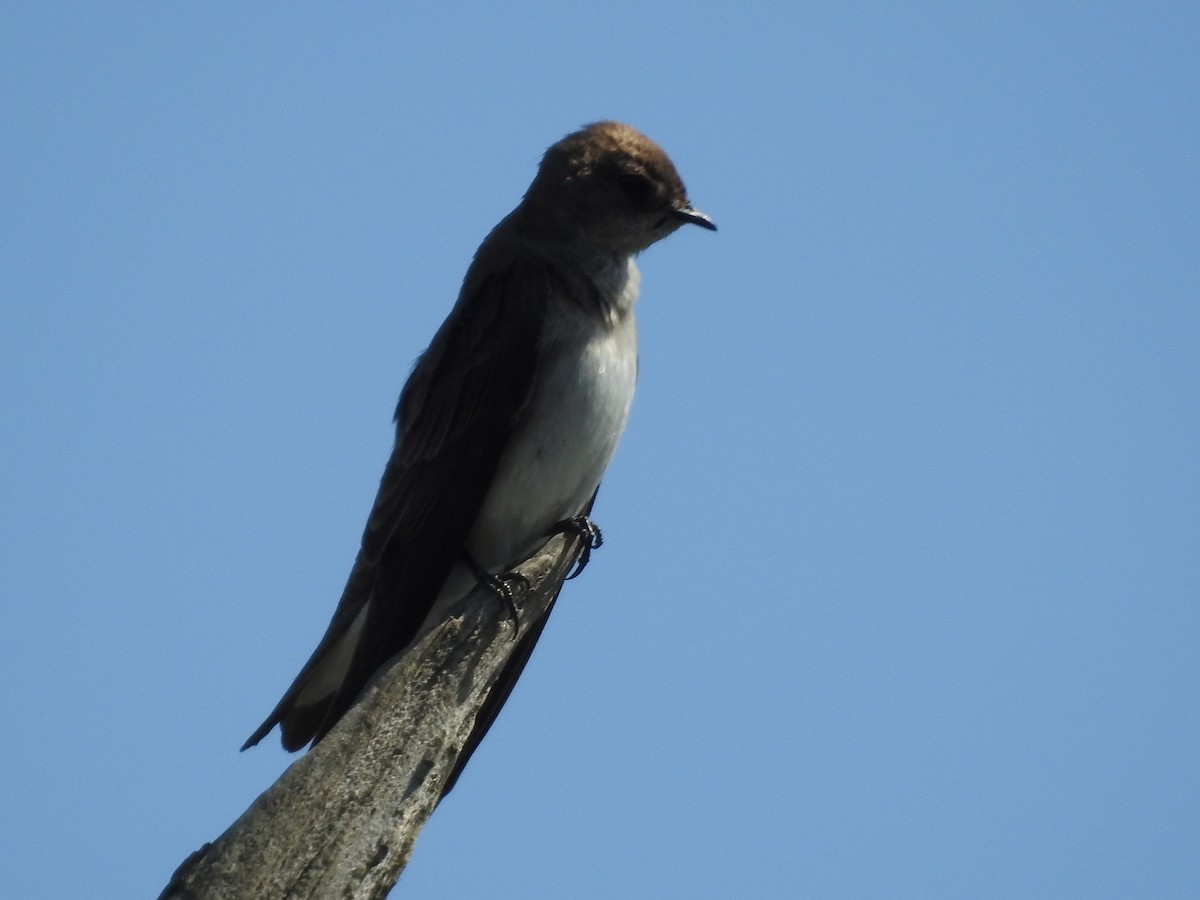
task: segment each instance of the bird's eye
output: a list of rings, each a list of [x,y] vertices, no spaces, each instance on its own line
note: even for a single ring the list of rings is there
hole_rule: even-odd
[[[633,172],[623,172],[618,177],[618,182],[625,195],[635,204],[641,206],[647,205],[656,197],[656,188],[652,181],[644,175]]]

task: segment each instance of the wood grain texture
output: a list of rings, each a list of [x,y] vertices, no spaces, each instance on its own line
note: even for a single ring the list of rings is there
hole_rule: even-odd
[[[499,674],[522,643],[521,639],[540,626],[583,547],[579,537],[557,536],[515,572],[514,597],[521,611],[517,626],[509,610],[490,589],[476,589],[456,607],[451,616],[407,651],[369,687],[333,731],[283,773],[225,833],[184,860],[159,900],[261,900],[265,898],[383,898],[389,893],[409,859],[418,834],[435,807]]]

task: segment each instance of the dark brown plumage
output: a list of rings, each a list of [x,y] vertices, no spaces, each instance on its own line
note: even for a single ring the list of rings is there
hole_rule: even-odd
[[[463,566],[466,555],[492,573],[504,571],[538,550],[558,521],[587,512],[624,423],[632,395],[637,346],[632,311],[638,281],[631,257],[687,222],[716,228],[689,204],[682,181],[661,148],[629,126],[603,121],[571,135],[549,148],[522,203],[493,230],[476,253],[453,309],[418,362],[402,392],[395,416],[397,436],[345,590],[321,642],[275,708],[242,748],[256,744],[278,723],[284,747],[291,751],[319,741],[337,722],[376,673],[437,619],[437,609],[472,586]],[[476,730],[445,790],[449,789],[511,690],[543,628],[543,619],[522,640],[479,717]]]

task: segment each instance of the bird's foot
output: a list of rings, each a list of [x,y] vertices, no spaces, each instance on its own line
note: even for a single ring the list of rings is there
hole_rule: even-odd
[[[464,561],[479,585],[488,588],[505,606],[508,611],[514,627],[514,635],[519,628],[520,622],[519,616],[520,610],[516,603],[512,584],[519,583],[525,591],[530,587],[528,579],[522,575],[510,572],[499,575],[491,573],[478,564],[470,554],[463,552]]]
[[[567,580],[577,577],[584,569],[590,560],[591,552],[603,546],[603,536],[600,527],[586,515],[577,515],[558,522],[551,530],[550,534],[571,534],[584,539],[583,550],[572,573],[568,576]]]

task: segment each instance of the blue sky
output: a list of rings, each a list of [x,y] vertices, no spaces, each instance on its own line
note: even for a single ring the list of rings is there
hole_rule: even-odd
[[[545,146],[589,120],[625,119],[663,144],[719,233],[684,230],[642,257],[641,373],[634,415],[595,510],[608,540],[583,578],[571,583],[518,690],[456,790],[425,829],[397,897],[1185,898],[1200,894],[1200,222],[1199,11],[1194,3],[796,4],[661,3],[55,4],[12,2],[0,30],[3,303],[0,307],[0,621],[3,710],[0,896],[154,897],[183,856],[222,831],[290,761],[275,743],[237,753],[316,643],[342,588],[391,441],[390,411],[409,368],[450,306],[474,246],[519,199]]]

